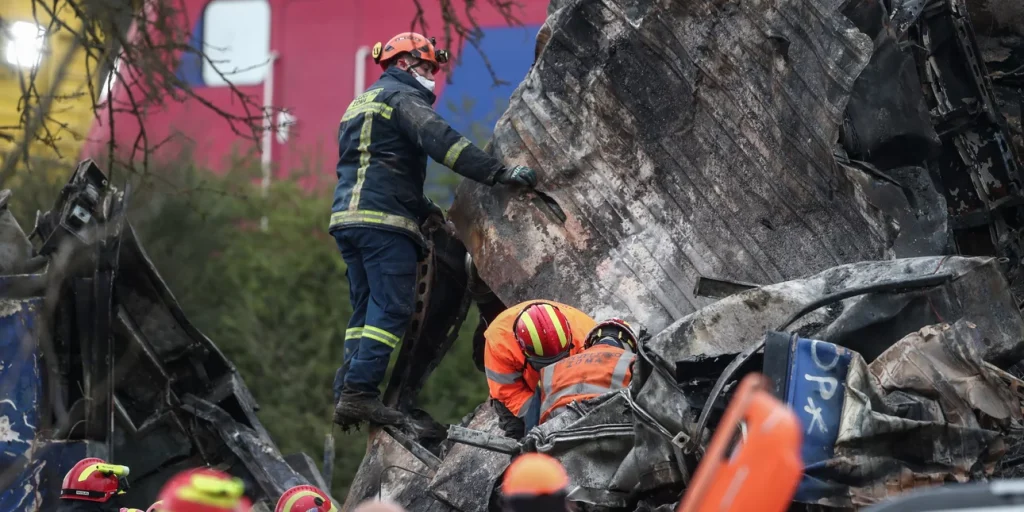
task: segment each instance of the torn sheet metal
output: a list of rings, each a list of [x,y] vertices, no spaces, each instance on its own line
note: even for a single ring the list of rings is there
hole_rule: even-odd
[[[194,415],[199,419],[209,423],[209,427],[219,434],[221,441],[244,465],[259,488],[271,496],[279,496],[292,487],[300,485],[309,485],[309,481],[288,465],[275,445],[268,439],[264,439],[253,429],[242,425],[221,408],[214,404],[193,395],[184,395],[183,400],[183,409]]]
[[[340,512],[348,512],[364,501],[374,499],[390,500],[411,512],[451,512],[455,510],[437,499],[426,490],[427,483],[434,477],[434,471],[406,449],[388,433],[381,429],[371,430],[367,451],[349,487],[349,492],[343,504],[340,508]]]
[[[897,37],[902,37],[919,18],[930,0],[893,0],[890,18],[891,24]]]
[[[507,305],[539,296],[571,303],[597,317],[623,316],[657,332],[712,300],[692,295],[699,275],[754,283],[778,282],[848,262],[890,258],[893,234],[884,215],[871,206],[831,156],[853,82],[870,60],[873,44],[839,12],[839,0],[793,0],[722,3],[709,0],[679,2],[574,1],[568,1],[548,19],[551,37],[496,127],[492,149],[506,164],[525,164],[540,171],[540,189],[555,199],[569,218],[560,226],[532,203],[532,193],[506,186],[487,188],[464,180],[450,214],[484,279]]]
[[[848,0],[842,11],[862,32],[873,40],[874,50],[868,65],[857,78],[845,112],[841,140],[846,150],[853,158],[870,162],[884,170],[900,166],[919,165],[937,150],[940,142],[929,114],[913,54],[899,43],[887,13],[886,2],[871,0]]]
[[[1024,355],[1024,324],[994,258],[926,257],[842,265],[807,278],[766,286],[729,296],[688,316],[649,340],[637,361],[629,391],[638,406],[649,413],[654,422],[637,429],[636,448],[648,462],[670,468],[676,459],[671,442],[661,434],[690,436],[710,388],[725,366],[719,360],[730,361],[734,355],[762,340],[765,332],[775,330],[809,305],[837,293],[878,283],[892,283],[894,291],[855,296],[806,313],[788,328],[803,338],[815,339],[858,350],[871,360],[909,332],[943,321],[952,322],[964,318],[972,320],[985,334],[980,351],[986,359],[1001,364],[1012,364]],[[947,273],[952,278],[941,285],[912,291],[900,291],[896,282]],[[682,475],[665,485],[683,486]]]
[[[891,283],[945,273],[953,276],[952,281],[942,286],[906,293],[877,293],[853,297],[810,312],[794,323],[790,329],[804,337],[826,341],[858,351],[870,361],[906,334],[941,321],[950,322],[967,317],[986,333],[983,357],[996,364],[1008,366],[1024,357],[1024,324],[995,258],[922,257],[887,261],[864,262],[839,266],[806,278],[766,286],[727,297],[681,320],[651,339],[648,350],[666,372],[673,373],[678,362],[697,361],[740,353],[743,349],[761,340],[765,331],[773,330],[807,305],[823,297],[849,289],[880,283]]]
[[[846,393],[834,457],[809,474],[833,485],[831,495],[817,500],[818,504],[842,507],[872,504],[913,488],[990,477],[1006,449],[1006,434],[1014,429],[1019,434],[1022,419],[1020,390],[1014,390],[1002,379],[998,370],[986,364],[982,357],[984,332],[966,319],[952,324],[929,325],[908,335],[890,348],[869,365],[859,355],[852,358],[846,383]]]
[[[510,455],[463,444],[450,444],[442,463],[427,488],[435,498],[462,512],[487,512],[496,482],[512,459]],[[497,413],[489,401],[478,407],[466,427],[475,430],[497,435],[503,434]]]
[[[949,216],[944,196],[935,185],[927,169],[919,167],[899,167],[883,172],[864,162],[840,159],[840,164],[848,167],[854,180],[858,182],[865,192],[869,202],[894,219],[898,227],[898,235],[892,247],[897,258],[928,256],[953,253],[948,222]]]
[[[569,499],[583,504],[605,508],[625,508],[630,502],[631,494],[639,481],[637,476],[648,469],[648,460],[638,459],[633,452],[635,431],[632,408],[626,391],[617,391],[583,402],[572,402],[565,411],[530,432],[523,443],[533,450],[559,459],[570,475],[573,486]]]

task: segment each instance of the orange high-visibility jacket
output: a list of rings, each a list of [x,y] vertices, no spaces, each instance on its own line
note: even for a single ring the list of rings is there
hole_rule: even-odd
[[[569,355],[579,353],[582,349],[586,335],[596,326],[596,322],[586,314],[576,308],[552,301],[538,300],[531,300],[516,305],[507,309],[498,315],[484,332],[485,344],[484,362],[490,397],[501,402],[514,414],[523,418],[528,411],[539,379],[539,374],[534,368],[526,363],[526,358],[514,336],[513,329],[514,322],[521,311],[530,304],[544,302],[556,306],[565,316],[569,323],[573,340]]]
[[[540,370],[540,423],[544,422],[550,417],[559,413],[563,407],[574,401],[586,400],[628,386],[632,377],[631,366],[635,358],[635,353],[611,345],[598,344],[582,352]]]

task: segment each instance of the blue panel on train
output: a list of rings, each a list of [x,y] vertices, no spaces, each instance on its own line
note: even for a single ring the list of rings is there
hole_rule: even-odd
[[[768,332],[766,336],[765,374],[775,381],[777,395],[789,405],[800,419],[803,431],[802,457],[805,468],[805,473],[794,499],[801,502],[814,502],[821,497],[831,495],[838,491],[836,485],[828,481],[827,462],[834,456],[834,448],[840,426],[846,388],[845,383],[853,351],[827,342],[802,338],[789,333]]]
[[[786,401],[800,417],[804,430],[804,437],[802,455],[805,466],[832,458],[837,437],[844,400],[845,380],[851,356],[851,351],[827,342],[798,338],[794,344],[788,377]]]
[[[4,448],[0,452],[0,467],[8,468],[4,471],[17,471],[13,483],[0,490],[0,511],[29,510],[36,499],[34,482],[40,469],[33,461],[36,456],[36,430],[40,422],[40,406],[43,390],[40,368],[40,354],[35,334],[35,327],[42,302],[41,298],[24,300],[0,299],[0,386],[0,443]]]

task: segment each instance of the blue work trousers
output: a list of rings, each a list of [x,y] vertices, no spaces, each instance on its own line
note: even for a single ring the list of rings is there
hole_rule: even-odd
[[[410,236],[388,230],[362,227],[347,227],[333,233],[347,267],[352,313],[345,335],[343,366],[337,371],[333,388],[336,403],[343,388],[362,393],[379,394],[379,385],[385,376],[391,354],[403,337],[414,311],[419,249],[416,243]]]

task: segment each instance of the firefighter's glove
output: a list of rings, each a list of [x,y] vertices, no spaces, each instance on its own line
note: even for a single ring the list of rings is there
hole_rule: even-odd
[[[504,184],[519,185],[533,188],[536,184],[537,179],[535,171],[525,166],[518,165],[510,169],[507,168],[500,173],[498,177],[498,182]]]

